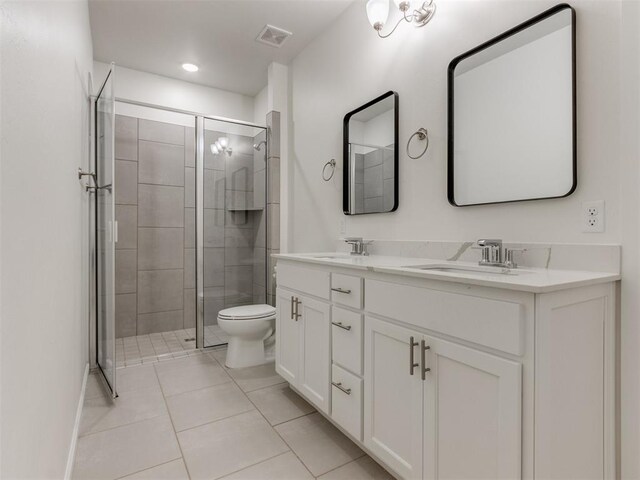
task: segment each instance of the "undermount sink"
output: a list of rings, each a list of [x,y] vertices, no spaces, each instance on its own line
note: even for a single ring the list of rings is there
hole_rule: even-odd
[[[505,275],[519,275],[527,272],[522,270],[512,269],[502,267],[480,266],[447,265],[429,265],[417,266],[412,265],[403,267],[412,269],[436,271],[446,273],[473,273],[482,274]]]

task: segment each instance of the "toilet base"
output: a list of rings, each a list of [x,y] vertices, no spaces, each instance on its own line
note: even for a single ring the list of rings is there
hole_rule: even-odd
[[[248,340],[237,337],[231,337],[228,342],[228,346],[225,364],[228,368],[241,368],[262,365],[274,360],[269,358],[265,355],[265,349],[264,340]]]

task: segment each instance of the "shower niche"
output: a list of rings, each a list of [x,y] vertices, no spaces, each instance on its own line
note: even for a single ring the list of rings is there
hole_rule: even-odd
[[[116,355],[118,366],[137,363],[148,357],[180,353],[200,346],[214,346],[226,343],[225,334],[217,327],[217,314],[221,309],[254,303],[266,303],[267,251],[267,181],[266,128],[146,107],[122,104],[115,119],[115,213],[118,229],[115,265],[115,295]]]

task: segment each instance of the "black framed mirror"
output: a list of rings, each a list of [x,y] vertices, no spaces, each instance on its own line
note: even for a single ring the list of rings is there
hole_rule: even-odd
[[[352,215],[394,212],[398,206],[398,118],[399,114],[398,95],[395,91],[389,91],[345,115],[343,131],[343,210],[346,215]]]
[[[448,72],[448,199],[453,206],[464,206],[566,197],[575,191],[577,183],[576,128],[576,93],[575,10],[567,4],[560,4],[452,60]]]

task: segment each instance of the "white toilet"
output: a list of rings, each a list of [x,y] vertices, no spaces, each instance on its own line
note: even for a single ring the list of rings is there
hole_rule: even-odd
[[[265,340],[272,336],[275,326],[276,308],[266,304],[240,306],[221,310],[218,314],[218,324],[221,330],[229,335],[227,355],[225,363],[228,368],[237,368],[261,365],[273,361],[272,356],[265,354]]]

